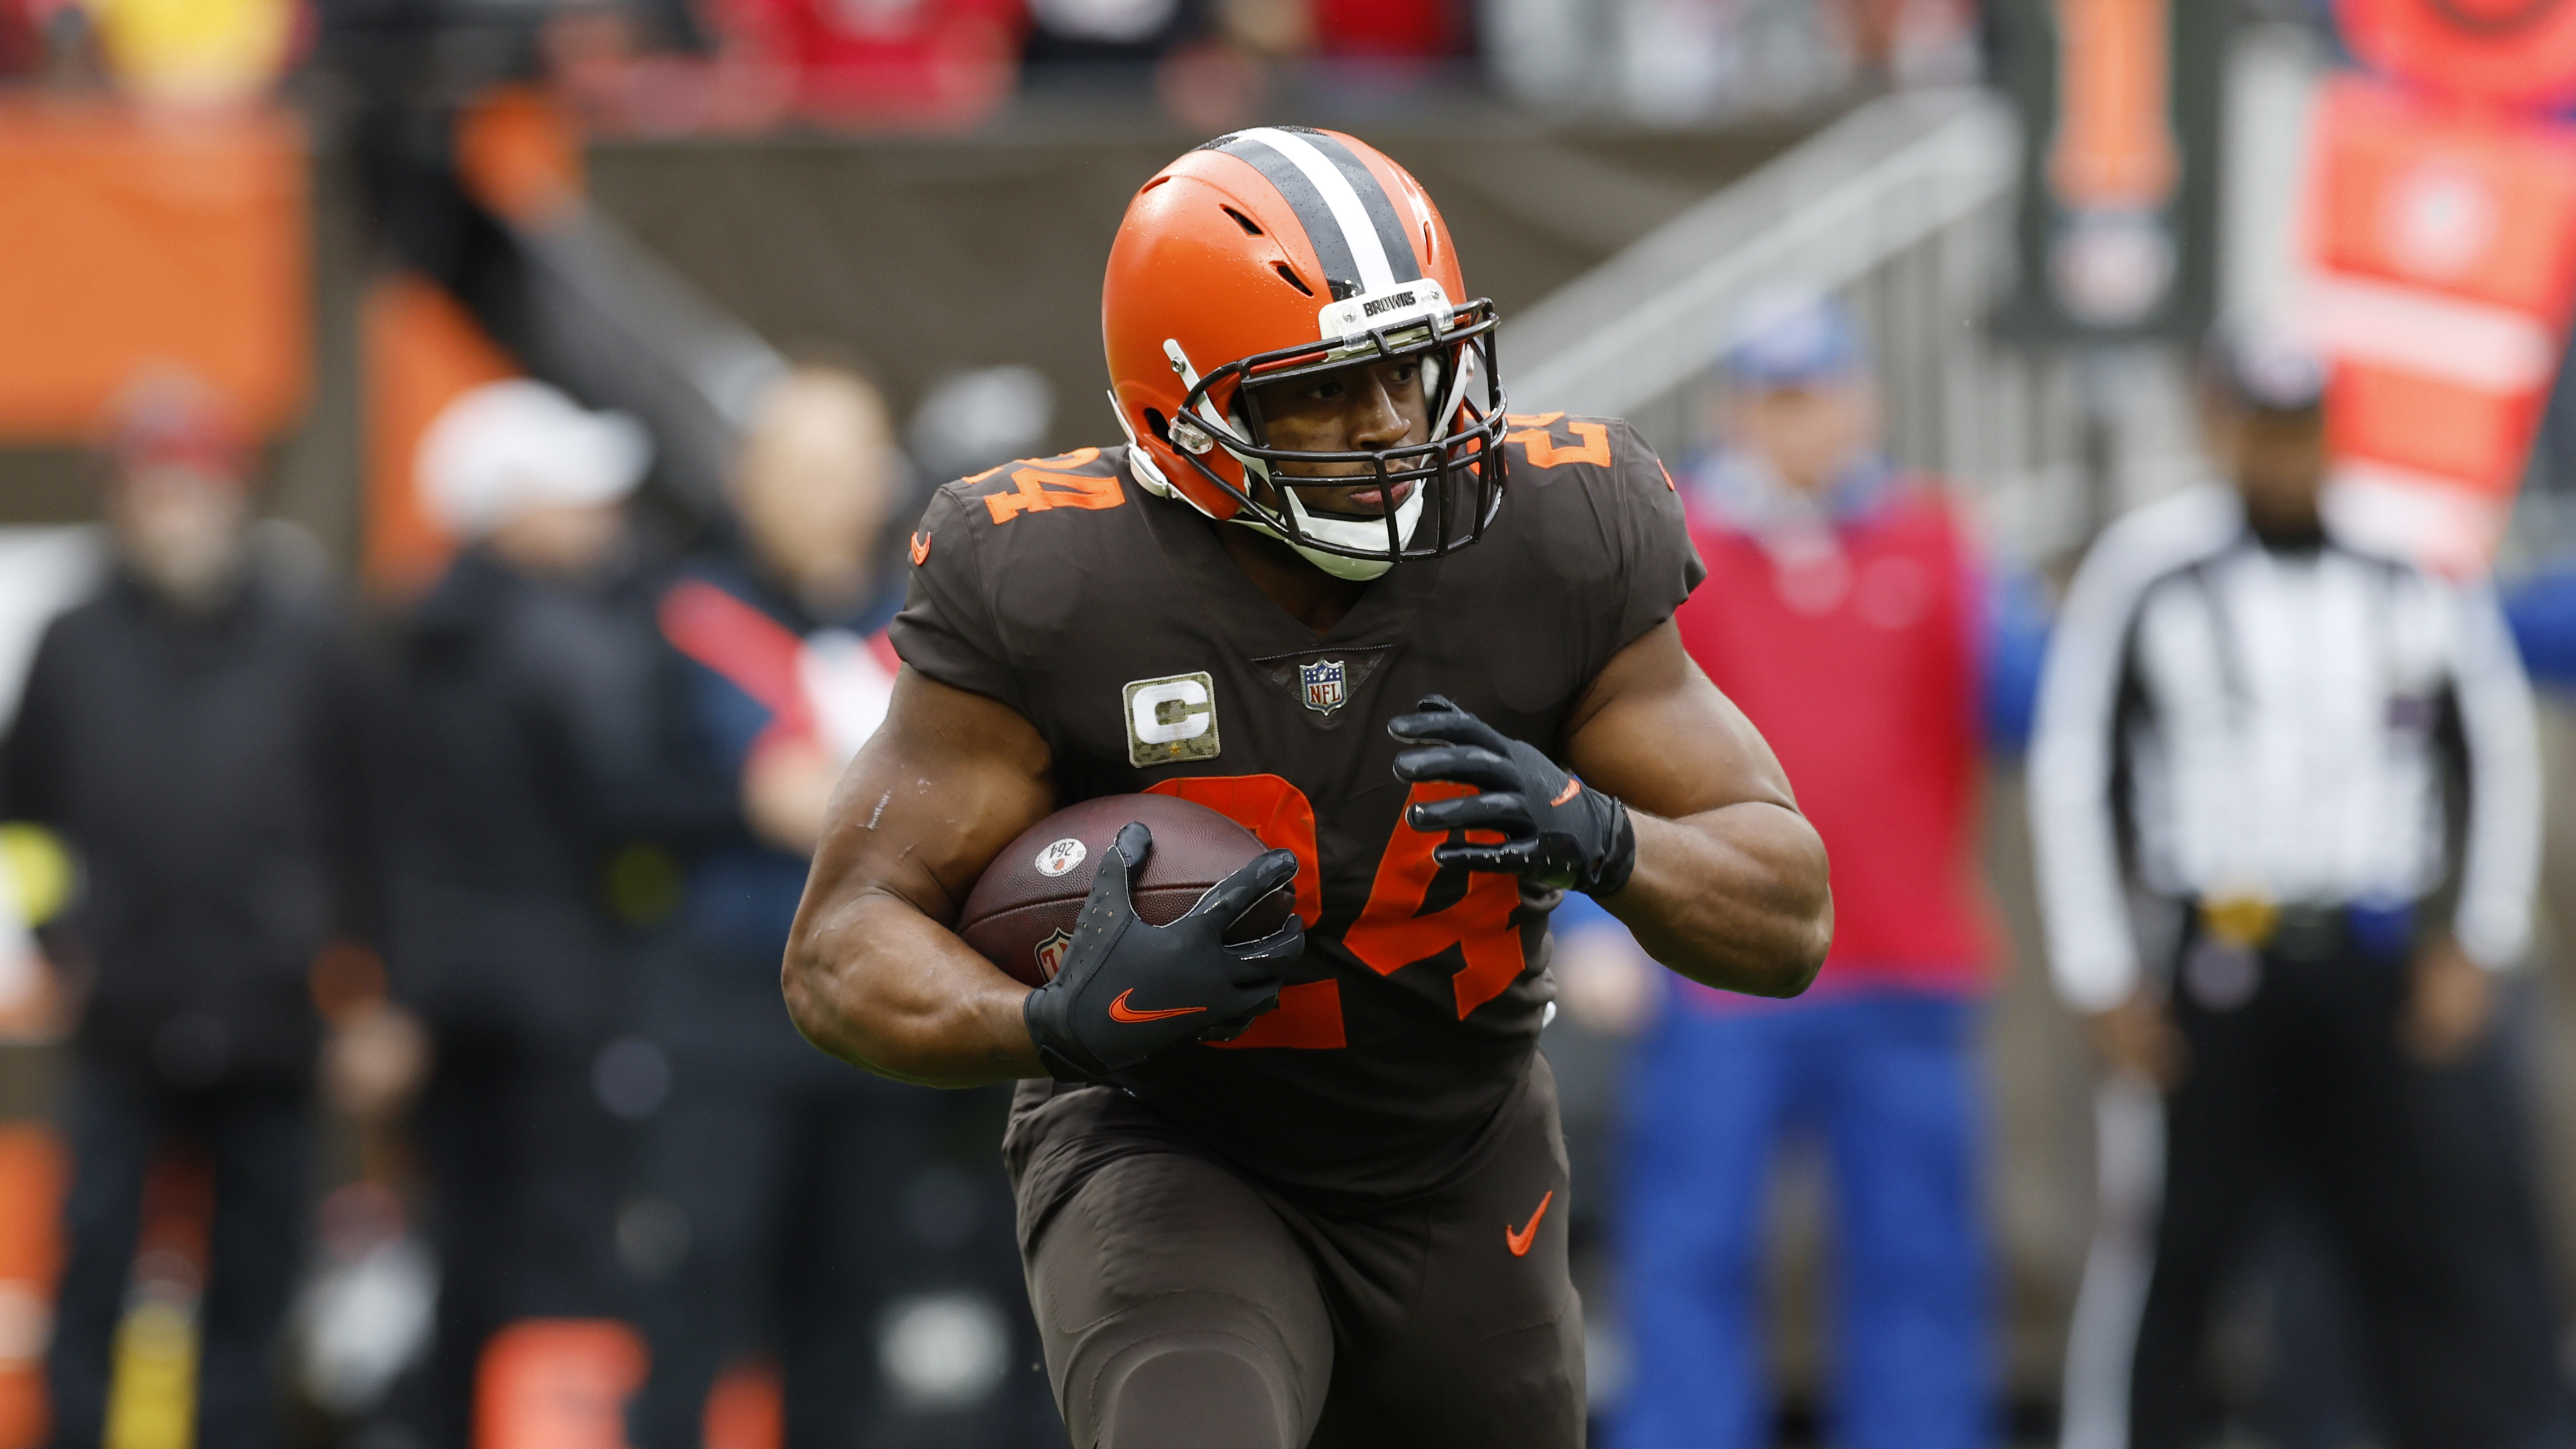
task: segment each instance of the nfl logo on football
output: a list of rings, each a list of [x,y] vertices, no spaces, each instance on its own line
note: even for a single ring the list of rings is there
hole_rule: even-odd
[[[1344,660],[1318,660],[1299,666],[1304,706],[1327,715],[1346,703],[1346,672]]]
[[[1037,945],[1033,952],[1043,980],[1051,981],[1058,973],[1071,942],[1071,936],[1066,930],[1058,929]]]

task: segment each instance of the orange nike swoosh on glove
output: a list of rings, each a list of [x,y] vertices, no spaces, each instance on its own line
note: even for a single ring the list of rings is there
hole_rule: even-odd
[[[1562,806],[1580,793],[1582,788],[1579,779],[1569,778],[1564,790],[1556,797],[1548,803],[1553,807]]]
[[[1552,1188],[1544,1196],[1527,1225],[1516,1231],[1506,1224],[1506,1246],[1515,1257],[1525,1256],[1534,1242],[1535,1234],[1552,1201],[1553,1193]]]
[[[1132,989],[1123,992],[1111,1004],[1107,1012],[1113,1020],[1128,1023],[1146,1022],[1202,1012],[1207,1008],[1197,1006],[1143,1010],[1131,1008],[1128,1004]]]

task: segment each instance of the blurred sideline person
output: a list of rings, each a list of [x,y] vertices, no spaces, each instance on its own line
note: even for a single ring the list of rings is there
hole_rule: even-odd
[[[2576,690],[2576,557],[2561,553],[2502,585],[2501,601],[2523,665],[2535,686],[2557,694]]]
[[[85,885],[51,952],[85,996],[73,1045],[67,1128],[74,1175],[63,1213],[68,1244],[47,1364],[55,1446],[92,1449],[102,1442],[115,1334],[127,1304],[148,1172],[176,1145],[195,1149],[211,1170],[212,1200],[194,1442],[203,1449],[275,1445],[283,1435],[272,1359],[302,1251],[319,1035],[307,974],[325,942],[360,923],[364,829],[360,682],[339,615],[313,585],[254,546],[251,445],[226,402],[190,379],[171,373],[139,382],[116,419],[104,503],[118,565],[97,596],[53,622],[37,652],[14,729],[0,748],[0,817],[36,821],[62,834],[80,861]]]
[[[2530,691],[2492,596],[2346,544],[2322,520],[2324,362],[2295,341],[2243,331],[2216,339],[2207,353],[2203,393],[2210,450],[2234,486],[2203,485],[2133,514],[2105,533],[2075,578],[2045,675],[2031,768],[2033,827],[2053,973],[2063,999],[2089,1017],[2113,1079],[2152,1087],[2162,1107],[2124,1110],[2118,1086],[2105,1092],[2103,1217],[2070,1338],[2065,1443],[2072,1449],[2162,1449],[2216,1440],[2222,1427],[2200,1370],[2213,1302],[2285,1192],[2314,1218],[2352,1291],[2358,1341],[2387,1441],[2400,1448],[2480,1449],[2565,1442],[2551,1303],[2511,1057],[2494,1020],[2500,980],[2528,950],[2542,799]],[[2133,924],[2131,881],[2160,907]]]
[[[621,415],[588,413],[546,383],[513,379],[484,385],[451,402],[421,439],[416,470],[428,508],[464,548],[402,626],[386,724],[387,948],[396,996],[426,1024],[435,1055],[413,1128],[424,1159],[440,1273],[436,1336],[420,1426],[432,1449],[464,1449],[472,1433],[478,1371],[492,1336],[512,1320],[603,1318],[618,1309],[611,1253],[618,1173],[617,1126],[592,1089],[593,1063],[617,1021],[630,950],[608,900],[613,852],[634,832],[660,774],[650,598],[623,510],[651,455],[642,430]]]
[[[693,560],[658,606],[663,637],[687,662],[686,707],[718,774],[733,785],[731,818],[690,856],[679,931],[657,965],[643,1026],[670,1059],[669,1097],[644,1125],[639,1195],[621,1219],[621,1249],[643,1286],[638,1310],[652,1354],[651,1379],[628,1410],[636,1449],[696,1449],[709,1386],[729,1364],[760,1354],[781,1372],[787,1449],[876,1442],[899,1409],[880,1375],[879,1331],[898,1292],[918,1282],[937,1239],[960,1208],[917,1177],[952,1115],[936,1093],[850,1072],[804,1043],[779,996],[779,969],[827,802],[843,765],[883,717],[896,666],[882,632],[903,598],[898,512],[907,503],[908,474],[877,390],[846,371],[805,367],[786,374],[759,403],[728,483],[740,543]],[[994,1354],[1007,1351],[999,1328],[977,1320]]]
[[[1813,292],[1781,289],[1748,302],[1723,360],[1722,450],[1684,472],[1693,541],[1711,576],[1675,614],[1685,649],[1774,745],[1832,859],[1838,922],[1818,984],[1796,1002],[1761,1002],[1678,981],[1634,1063],[1619,1250],[1637,1377],[1614,1424],[1618,1449],[1768,1445],[1773,1417],[1762,1377],[1763,1264],[1772,1158],[1793,1140],[1819,1138],[1830,1163],[1838,1252],[1833,1434],[1855,1449],[1978,1449],[1995,1434],[1995,1325],[1981,1202],[1983,1123],[1976,1059],[1978,1008],[1997,949],[1976,862],[1978,790],[1985,747],[2020,745],[2045,633],[2030,580],[1998,576],[1933,481],[1903,476],[1876,450],[1876,404],[1859,324],[1841,305]]]

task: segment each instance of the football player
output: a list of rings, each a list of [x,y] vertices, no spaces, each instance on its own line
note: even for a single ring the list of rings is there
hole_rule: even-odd
[[[1365,143],[1328,131],[1265,127],[1224,136],[1174,161],[1136,194],[1110,252],[1102,306],[1113,402],[1128,441],[979,474],[941,489],[913,538],[910,596],[892,631],[903,664],[888,717],[840,787],[784,967],[789,1006],[810,1040],[853,1063],[917,1083],[1021,1082],[1004,1147],[1048,1370],[1078,1446],[1574,1446],[1583,1436],[1582,1316],[1566,1267],[1566,1167],[1550,1073],[1535,1044],[1550,1007],[1545,922],[1566,889],[1598,897],[1663,963],[1710,986],[1781,997],[1806,987],[1832,930],[1825,858],[1768,746],[1683,654],[1670,616],[1702,576],[1667,474],[1624,422],[1504,412],[1490,302],[1468,296],[1446,226],[1414,177]],[[1126,884],[1153,846],[1132,824],[1104,854],[1084,914],[1047,986],[1027,989],[950,933],[965,896],[1000,848],[1065,802],[1139,790],[1171,793],[1232,815],[1274,848],[1166,928],[1136,918]],[[1293,879],[1297,916],[1266,940],[1228,946],[1221,935],[1243,909]]]

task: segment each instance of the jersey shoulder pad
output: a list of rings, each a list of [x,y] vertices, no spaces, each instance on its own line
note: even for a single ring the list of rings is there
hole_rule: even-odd
[[[1005,698],[986,676],[987,666],[1047,657],[1070,620],[1085,617],[1084,600],[1118,574],[1114,564],[1138,544],[1135,530],[1111,526],[1133,514],[1123,448],[1085,448],[1055,457],[1014,461],[941,486],[909,537],[910,585],[904,610],[895,621],[894,643],[908,661],[944,633],[963,643],[945,654],[973,656],[974,675],[942,675],[928,652],[915,662],[936,677]]]
[[[1668,503],[1679,517],[1679,490],[1662,461],[1628,421],[1613,417],[1583,417],[1552,412],[1507,415],[1512,425],[1506,434],[1506,488],[1531,497],[1539,513],[1554,514],[1570,509],[1615,514],[1638,510],[1661,511]]]
[[[1511,597],[1544,597],[1563,617],[1553,624],[1533,627],[1571,631],[1575,680],[1589,680],[1622,647],[1672,614],[1706,575],[1691,541],[1678,492],[1652,448],[1626,420],[1550,413],[1509,415],[1503,509],[1475,567],[1478,574]]]
[[[1658,458],[1623,418],[1577,416],[1554,411],[1531,414],[1506,414],[1508,465],[1514,472],[1634,472],[1671,487],[1670,480]]]
[[[1126,545],[1129,535],[1107,542],[1098,528],[1103,510],[1124,510],[1129,500],[1123,449],[1086,448],[1056,457],[1014,461],[941,486],[909,537],[910,572],[906,603],[889,628],[894,649],[908,665],[943,683],[1000,700],[1027,714],[1021,677],[1034,663],[1059,655],[1075,622],[1087,617],[1081,601],[1102,575],[1098,560]]]
[[[1507,434],[1506,508],[1499,526],[1522,579],[1547,579],[1556,587],[1590,597],[1631,590],[1643,578],[1669,572],[1682,582],[1674,604],[1704,575],[1692,546],[1678,491],[1652,448],[1625,419],[1544,414],[1512,415],[1514,425]]]

